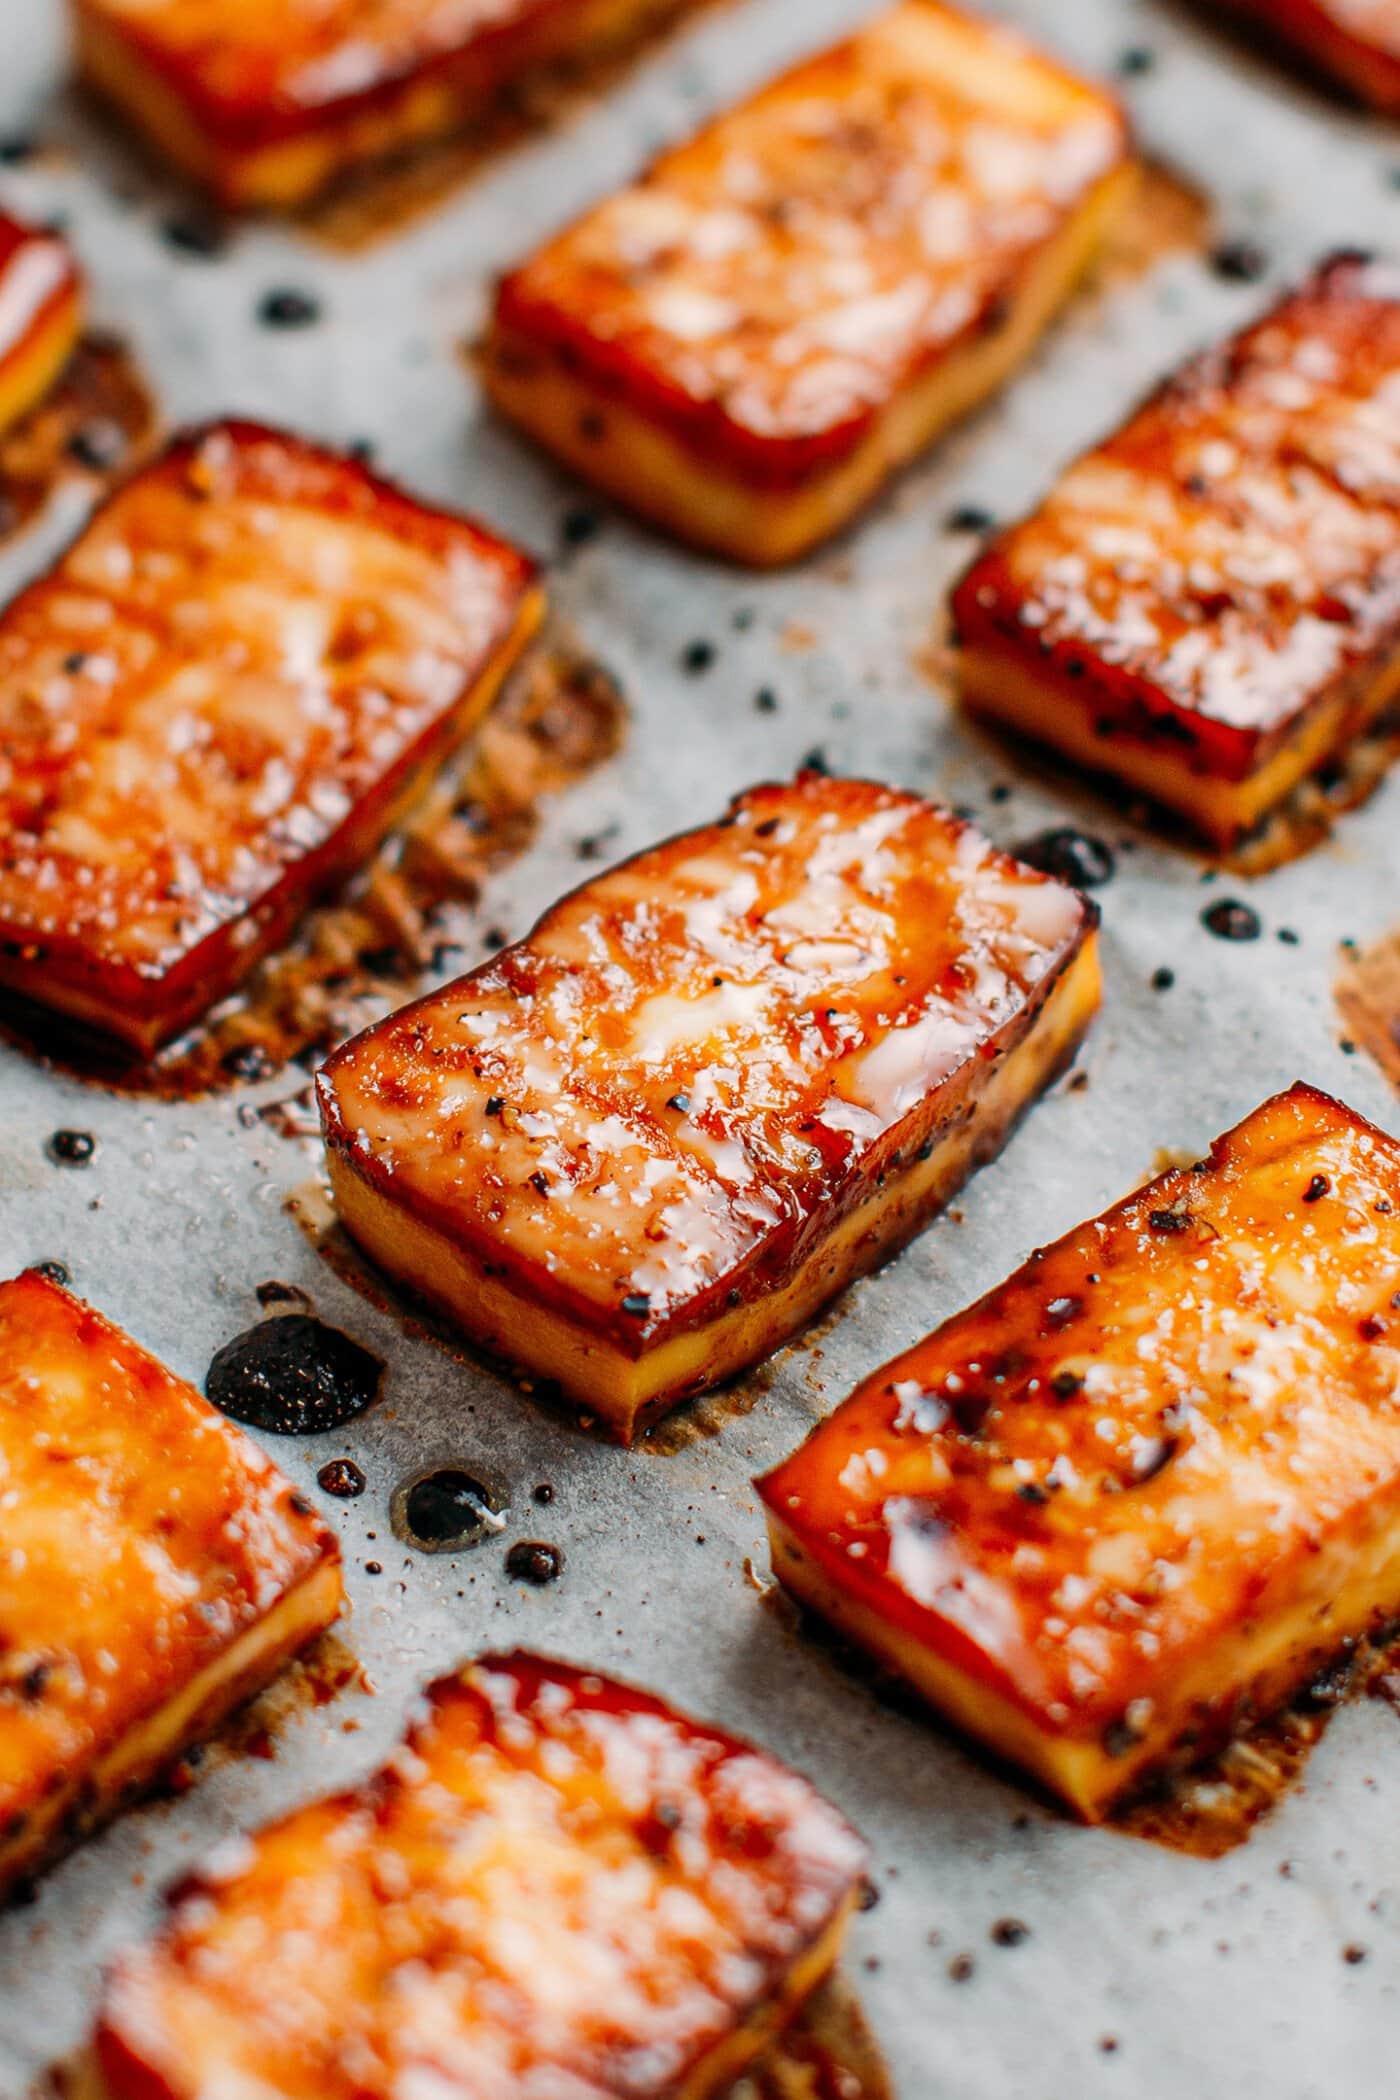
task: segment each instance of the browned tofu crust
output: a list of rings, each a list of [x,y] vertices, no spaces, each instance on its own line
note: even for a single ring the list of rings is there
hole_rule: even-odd
[[[422,506],[351,461],[262,427],[234,421],[185,436],[105,503],[70,550],[0,616],[0,983],[148,1050],[222,997],[290,929],[312,896],[342,880],[377,844],[413,793],[479,716],[541,610],[530,561],[467,520]]]
[[[722,822],[670,840],[586,884],[551,910],[528,937],[470,975],[381,1022],[332,1055],[317,1082],[338,1195],[365,1185],[409,1225],[423,1222],[515,1292],[520,1311],[490,1338],[500,1353],[531,1364],[530,1318],[556,1311],[579,1332],[577,1361],[554,1372],[586,1409],[598,1403],[590,1339],[634,1362],[776,1295],[876,1199],[890,1206],[894,1226],[867,1226],[830,1266],[825,1298],[923,1224],[949,1187],[906,1186],[944,1141],[961,1135],[1074,966],[1083,963],[1082,998],[1055,1044],[1055,1069],[1071,1054],[1097,1003],[1091,903],[996,851],[971,826],[913,796],[872,784],[811,774],[741,795]],[[991,1120],[980,1152],[960,1157],[958,1180],[1001,1142],[1011,1118],[1051,1075],[1048,1066]],[[371,1251],[408,1281],[432,1291],[430,1275],[407,1251],[397,1259],[389,1225]],[[677,1376],[680,1389],[699,1389],[720,1368],[702,1352]]]
[[[0,1895],[149,1782],[236,1700],[261,1687],[290,1652],[335,1617],[340,1601],[339,1553],[334,1537],[252,1441],[106,1319],[32,1271],[0,1287]]]
[[[430,2090],[501,2100],[529,2092],[589,2100],[701,2100],[732,2080],[831,1964],[865,1864],[861,1841],[804,1780],[761,1752],[614,1681],[524,1654],[484,1658],[433,1685],[405,1746],[365,1788],[307,1808],[242,1842],[179,1891],[161,1937],[116,1967],[99,2021],[96,2051],[109,2100],[187,2100],[234,2088],[321,2100],[380,2100]]]
[[[784,1579],[916,1683],[964,1728],[1033,1771],[1091,1817],[1152,1772],[1216,1747],[1239,1720],[1278,1703],[1341,1647],[1400,1610],[1400,1144],[1317,1090],[1298,1085],[1246,1118],[1197,1167],[1168,1173],[1032,1258],[1005,1283],[868,1379],[794,1456],[759,1483]]]
[[[1222,10],[1253,22],[1278,41],[1291,46],[1358,99],[1387,114],[1400,113],[1400,13],[1392,0],[1217,0]]]
[[[638,440],[606,431],[610,403],[682,447],[695,467],[764,497],[782,498],[849,465],[895,409],[972,346],[998,338],[1040,267],[1084,207],[1122,172],[1129,154],[1125,119],[1112,98],[1032,51],[1009,31],[931,0],[905,0],[842,43],[797,67],[660,159],[643,178],[586,215],[506,278],[500,289],[485,373],[498,401],[551,443],[538,407],[558,377],[590,391],[595,428],[566,454],[587,472],[590,451],[609,486],[651,509],[639,484]],[[884,429],[879,440],[885,471],[1001,376],[1001,362],[984,377],[948,378],[949,399],[909,406],[907,430]],[[879,461],[843,501],[850,510],[881,477]],[[676,528],[710,536],[702,514]],[[1049,318],[1037,295],[1030,337]]]
[[[91,82],[124,108],[167,154],[231,205],[296,205],[348,169],[469,124],[486,114],[530,74],[554,64],[586,60],[634,39],[691,0],[72,0],[80,61]]]
[[[1361,256],[1339,255],[1245,331],[1189,362],[1112,436],[1072,466],[1036,513],[993,539],[955,589],[956,631],[975,666],[969,702],[995,715],[1009,709],[1008,690],[1028,681],[1016,723],[1142,788],[1158,768],[1161,797],[1198,816],[1208,800],[1191,782],[1240,788],[1206,829],[1244,828],[1306,772],[1335,755],[1393,693],[1400,646],[1400,272]]]

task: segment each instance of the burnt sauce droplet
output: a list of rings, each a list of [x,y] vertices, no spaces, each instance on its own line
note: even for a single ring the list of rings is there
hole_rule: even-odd
[[[1055,827],[1034,835],[1010,848],[1015,857],[1030,866],[1072,886],[1083,889],[1102,887],[1112,879],[1116,871],[1116,861],[1113,851],[1103,840],[1070,827]]]
[[[310,1316],[294,1313],[271,1318],[235,1337],[213,1357],[206,1380],[206,1395],[222,1412],[243,1423],[276,1434],[311,1434],[331,1429],[364,1411],[376,1399],[383,1371],[382,1362],[343,1333]]]
[[[492,1484],[460,1465],[445,1464],[411,1475],[395,1489],[390,1506],[391,1522],[397,1536],[406,1543],[426,1552],[451,1552],[473,1546],[500,1529],[508,1499]]]
[[[506,1574],[515,1580],[527,1582],[536,1586],[544,1586],[558,1579],[563,1570],[564,1556],[562,1549],[552,1544],[535,1541],[517,1541],[508,1551],[505,1562]]]
[[[359,1466],[347,1457],[330,1461],[319,1469],[316,1480],[323,1491],[339,1499],[354,1499],[364,1493],[367,1484],[365,1475]]]
[[[1262,929],[1258,914],[1249,906],[1235,899],[1226,898],[1218,900],[1201,913],[1201,921],[1208,932],[1220,939],[1236,942],[1247,942],[1256,940],[1260,937]]]

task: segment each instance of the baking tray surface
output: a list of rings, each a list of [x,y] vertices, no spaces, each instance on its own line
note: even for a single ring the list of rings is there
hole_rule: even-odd
[[[0,13],[0,140],[37,135],[47,150],[0,165],[0,197],[69,224],[95,286],[97,318],[131,337],[171,422],[240,410],[340,443],[370,438],[385,471],[553,553],[567,512],[585,505],[601,529],[562,554],[553,583],[558,615],[626,691],[631,721],[621,754],[547,806],[535,844],[490,882],[475,924],[516,934],[579,873],[581,840],[619,856],[721,809],[730,793],[819,753],[834,770],[880,776],[965,805],[1004,843],[1068,822],[1109,841],[1118,863],[1103,904],[1108,1001],[1083,1058],[1086,1087],[1061,1083],[945,1218],[812,1334],[682,1432],[628,1455],[591,1440],[353,1288],[286,1208],[299,1193],[314,1225],[318,1147],[248,1113],[303,1084],[296,1071],[192,1102],[111,1095],[0,1046],[0,1271],[60,1259],[80,1292],[197,1383],[218,1347],[259,1318],[258,1284],[291,1285],[388,1365],[382,1402],[340,1432],[276,1445],[296,1481],[347,1455],[369,1480],[358,1501],[324,1502],[344,1538],[353,1612],[342,1632],[372,1684],[291,1706],[268,1757],[217,1757],[192,1791],[129,1814],[49,1876],[32,1904],[0,1919],[0,2094],[9,2100],[84,2032],[101,1964],[156,1917],[158,1891],[223,1835],[368,1771],[398,1735],[412,1688],[476,1649],[523,1643],[619,1673],[759,1739],[810,1773],[870,1837],[880,1901],[858,1921],[848,1959],[904,2100],[1178,2100],[1363,2100],[1393,2093],[1400,1941],[1400,1724],[1379,1701],[1342,1711],[1294,1793],[1244,1847],[1214,1862],[1066,1822],[838,1664],[760,1598],[768,1561],[751,1482],[868,1371],[999,1279],[1025,1254],[1302,1075],[1394,1128],[1400,1109],[1378,1070],[1341,1047],[1331,991],[1340,939],[1369,940],[1400,915],[1400,782],[1383,789],[1319,851],[1248,885],[1264,933],[1245,946],[1211,939],[1201,909],[1238,887],[973,732],[949,707],[936,621],[972,542],[947,523],[962,505],[1013,516],[1188,349],[1238,323],[1328,248],[1395,244],[1400,140],[1179,8],[1124,0],[1004,0],[1000,11],[1073,60],[1109,73],[1138,51],[1123,81],[1148,149],[1213,195],[1218,234],[1259,248],[1266,276],[1241,284],[1188,245],[1084,295],[1000,402],[958,431],[843,542],[790,574],[753,580],[674,549],[588,497],[485,414],[460,348],[481,325],[493,274],[667,139],[870,10],[859,0],[734,0],[704,9],[597,96],[498,156],[394,235],[352,251],[295,228],[252,225],[211,258],[176,248],[162,230],[182,199],[63,87],[58,0],[9,0]],[[392,1488],[439,1456],[461,1461],[506,1491],[505,1527],[461,1556],[411,1552],[390,1530]],[[73,529],[73,490],[0,556],[7,595]],[[562,1579],[536,1590],[507,1579],[504,1551],[519,1538],[563,1547]],[[320,302],[316,326],[276,332],[256,320],[265,293],[288,285]],[[89,1165],[55,1166],[45,1140],[65,1126],[96,1137]]]

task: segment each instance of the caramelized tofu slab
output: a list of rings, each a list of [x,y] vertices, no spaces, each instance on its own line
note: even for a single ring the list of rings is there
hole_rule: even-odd
[[[1099,1001],[1094,909],[1082,896],[1012,861],[947,812],[880,786],[810,774],[740,796],[723,822],[673,840],[586,884],[547,913],[528,938],[465,978],[378,1024],[335,1053],[317,1079],[332,1179],[341,1220],[381,1266],[443,1309],[489,1350],[548,1378],[625,1442],[671,1404],[773,1351],[839,1290],[900,1247],[1003,1141],[1013,1120],[1071,1057]]]
[[[1387,114],[1400,114],[1400,13],[1393,0],[1220,0],[1224,9],[1259,25],[1273,38],[1292,47],[1360,100]]]
[[[958,584],[953,601],[967,705],[1168,806],[1221,848],[1235,844],[1310,774],[1336,757],[1395,700],[1400,673],[1400,271],[1356,256],[1337,256],[1257,324],[1185,366],[1112,437],[1072,466],[1037,513],[995,538]]]
[[[82,285],[72,253],[59,234],[31,227],[0,211],[0,432],[16,422],[46,395],[58,377],[76,344],[83,313]]]
[[[1216,1749],[1242,1721],[1276,1707],[1349,1642],[1400,1613],[1400,1144],[1325,1095],[1301,1085],[1261,1106],[1192,1169],[1169,1173],[1027,1262],[1008,1282],[866,1381],[790,1460],[761,1482],[777,1572],[793,1593],[895,1669],[962,1728],[1033,1774],[1091,1821],[1150,1777]]]
[[[307,1808],[244,1842],[181,1891],[156,1944],[117,1966],[98,2025],[92,2092],[114,2100],[202,2100],[216,2091],[302,2100],[383,2100],[429,2092],[487,2100],[539,2094],[582,2100],[704,2100],[731,2082],[831,1967],[859,1888],[866,1854],[857,1836],[806,1782],[768,1756],[609,1679],[519,1654],[486,1658],[433,1685],[404,1747],[364,1789]]]
[[[485,361],[486,382],[499,407],[575,469],[679,536],[751,564],[791,560],[846,522],[892,472],[995,387],[1022,360],[1091,257],[1133,181],[1125,123],[1113,99],[1036,54],[1011,33],[931,0],[905,0],[847,41],[793,71],[659,160],[648,174],[555,239],[502,284]]]
[[[0,616],[0,984],[148,1053],[213,1004],[289,933],[308,901],[354,871],[490,703],[507,669],[540,618],[542,600],[527,558],[466,520],[422,507],[354,463],[258,426],[230,422],[182,439],[105,503],[69,552]]]
[[[87,80],[131,118],[165,155],[230,207],[295,208],[352,169],[464,128],[487,116],[531,76],[553,66],[598,58],[633,41],[691,0],[72,0],[80,64]]]
[[[136,1795],[237,1704],[265,1686],[291,1655],[336,1618],[343,1599],[335,1538],[250,1440],[107,1320],[32,1271],[0,1286],[0,1897]]]

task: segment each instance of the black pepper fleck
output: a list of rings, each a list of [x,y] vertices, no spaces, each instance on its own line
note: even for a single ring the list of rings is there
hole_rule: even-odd
[[[314,325],[321,317],[320,303],[311,295],[293,287],[279,287],[267,292],[260,301],[257,310],[257,319],[264,326],[280,329],[300,329]]]
[[[1241,238],[1220,243],[1212,252],[1209,259],[1212,271],[1223,280],[1240,283],[1253,283],[1259,281],[1267,272],[1270,263],[1266,252],[1256,244]]]
[[[710,669],[715,660],[717,652],[713,643],[703,639],[697,639],[688,644],[681,656],[681,667],[689,675],[699,675]]]
[[[1309,1204],[1315,1203],[1328,1193],[1331,1185],[1328,1177],[1320,1173],[1315,1173],[1303,1192],[1302,1201]]]

